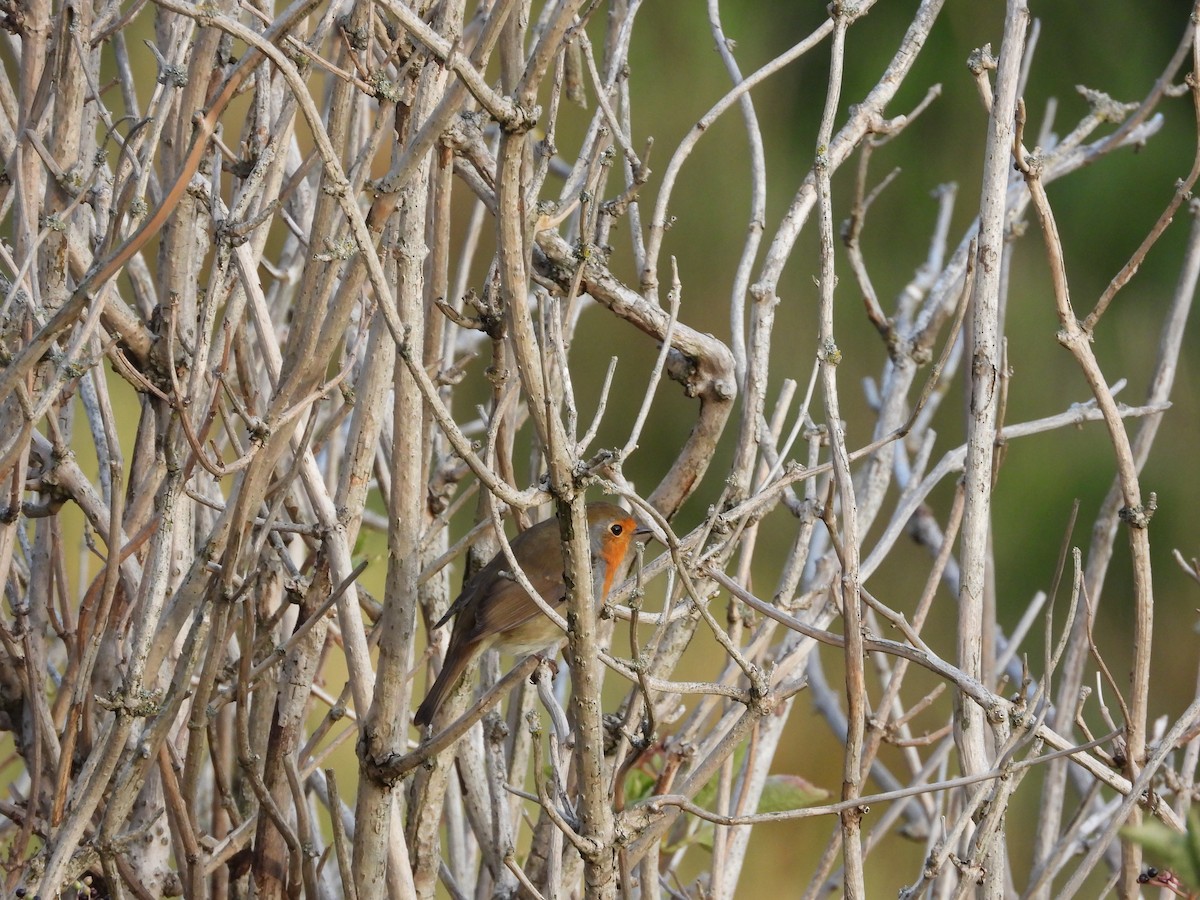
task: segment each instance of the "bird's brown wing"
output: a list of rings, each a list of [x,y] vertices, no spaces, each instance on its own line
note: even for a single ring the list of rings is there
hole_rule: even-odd
[[[433,627],[439,628],[469,607],[474,599],[482,590],[485,585],[492,581],[503,567],[502,562],[502,557],[495,557],[485,567],[476,572],[444,614]]]
[[[491,596],[508,585],[516,586],[512,579],[501,577],[501,573],[512,569],[504,552],[499,552],[465,584],[459,595],[434,627],[439,628],[454,617],[479,606],[477,599],[487,603]],[[556,529],[556,520],[546,520],[531,527],[511,540],[511,549],[520,559],[528,549],[533,549],[535,558],[553,550],[542,550],[540,545],[547,544],[551,548],[558,548],[557,542],[548,539],[553,537],[551,529]],[[550,578],[545,586],[535,583],[535,587],[545,596],[554,579]],[[480,632],[470,628],[476,637]],[[489,597],[480,597],[485,592],[489,593]]]
[[[531,620],[542,613],[516,580],[510,577],[497,577],[491,581],[490,590],[476,607],[476,615],[471,631],[473,637],[502,632],[507,632]],[[565,599],[565,590],[562,580],[562,571],[545,573],[540,576],[530,575],[530,582],[544,600],[553,607],[557,607]]]

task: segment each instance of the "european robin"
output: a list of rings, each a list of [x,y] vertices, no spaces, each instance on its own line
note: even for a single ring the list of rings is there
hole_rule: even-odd
[[[494,648],[519,656],[557,649],[567,638],[554,622],[545,616],[509,571],[510,565],[502,551],[472,577],[435,628],[455,617],[443,667],[413,718],[418,728],[428,725],[452,688],[486,649]],[[603,602],[612,587],[625,572],[627,554],[638,524],[628,511],[608,502],[593,502],[587,508],[594,597],[597,604]],[[513,555],[528,579],[546,603],[557,608],[565,602],[564,561],[558,520],[552,518],[532,526],[511,541]]]

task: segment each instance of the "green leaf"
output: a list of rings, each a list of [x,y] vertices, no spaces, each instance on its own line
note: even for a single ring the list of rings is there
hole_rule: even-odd
[[[1161,867],[1169,870],[1190,889],[1200,889],[1200,815],[1193,809],[1189,814],[1186,832],[1180,834],[1159,821],[1148,821],[1136,826],[1128,826],[1121,829],[1122,836],[1142,846]]]
[[[815,785],[798,775],[776,774],[768,776],[760,799],[757,812],[761,814],[810,807],[828,798],[829,791]]]
[[[625,781],[625,796],[627,805],[648,798],[652,792],[656,783],[656,778],[645,771],[634,768],[627,774]]]

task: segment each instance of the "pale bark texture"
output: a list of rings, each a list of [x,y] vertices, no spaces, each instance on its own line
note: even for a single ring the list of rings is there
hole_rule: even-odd
[[[0,874],[7,897],[382,898],[939,897],[1200,896],[1200,821],[1191,811],[1200,752],[1200,678],[1195,671],[1197,359],[1186,338],[1200,267],[1199,10],[1111,1],[1038,21],[1038,4],[828,4],[644,4],[639,0],[294,0],[12,0],[0,3],[0,601]],[[481,654],[422,729],[412,716],[447,654],[446,610],[497,553],[499,570],[556,622],[561,656]],[[1059,104],[1040,80],[1088,63],[1063,49],[1116,9],[1134,22],[1120,99],[1091,84]],[[640,527],[625,559],[598,558],[588,503],[621,503]],[[517,533],[556,517],[562,552],[529,558]],[[1086,468],[1092,480],[1065,501],[1057,487]]]

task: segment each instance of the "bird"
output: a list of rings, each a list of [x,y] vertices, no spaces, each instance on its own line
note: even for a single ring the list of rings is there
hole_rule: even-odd
[[[501,551],[473,576],[434,628],[439,628],[455,617],[442,669],[413,717],[417,728],[427,727],[452,689],[484,651],[492,647],[519,656],[557,649],[567,638],[559,627],[545,616],[512,575],[507,557]],[[633,515],[614,504],[600,501],[588,504],[587,515],[595,603],[600,604],[624,574],[628,552],[635,535],[651,533],[640,529]],[[559,608],[565,601],[564,560],[558,519],[550,518],[529,528],[510,541],[513,555],[534,588],[548,605]]]

